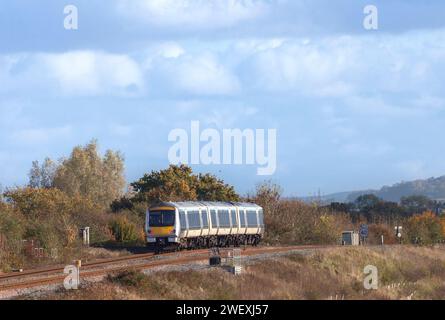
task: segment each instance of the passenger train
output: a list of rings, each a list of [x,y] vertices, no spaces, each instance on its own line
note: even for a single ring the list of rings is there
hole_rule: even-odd
[[[165,202],[149,208],[146,215],[146,241],[148,246],[153,247],[157,250],[161,250],[167,247],[174,247],[178,249],[187,249],[234,246],[247,245],[258,245],[264,234],[264,217],[263,210],[260,206],[250,203],[226,202]]]

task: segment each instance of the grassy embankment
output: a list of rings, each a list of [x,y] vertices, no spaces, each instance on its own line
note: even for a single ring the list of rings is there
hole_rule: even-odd
[[[211,269],[203,271],[161,271],[147,275],[137,272],[129,272],[110,276],[104,281],[89,285],[74,292],[61,291],[38,298],[51,299],[219,299],[441,299],[445,298],[445,248],[407,247],[399,247],[377,248],[336,248],[319,251],[307,255],[297,254],[255,262],[247,267],[243,275],[235,276],[220,269]],[[365,276],[362,269],[367,265],[375,265],[379,272],[379,290],[364,290],[363,281]]]

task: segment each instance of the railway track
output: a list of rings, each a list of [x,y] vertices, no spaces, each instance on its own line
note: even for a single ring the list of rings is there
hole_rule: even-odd
[[[81,279],[86,279],[100,276],[104,276],[111,273],[125,271],[129,269],[136,270],[145,270],[158,267],[179,265],[207,260],[209,256],[209,249],[202,249],[191,251],[166,253],[158,255],[153,253],[141,254],[101,260],[83,264],[80,270]],[[64,266],[53,267],[31,270],[20,273],[7,274],[0,276],[0,292],[57,284],[62,284],[67,274],[63,274]],[[242,256],[250,256],[271,253],[276,253],[289,252],[297,250],[311,250],[327,248],[333,246],[293,246],[289,247],[281,247],[277,248],[271,247],[246,248],[242,249]],[[141,263],[129,264],[139,261],[140,259]]]
[[[59,272],[63,272],[64,266],[61,265],[57,266],[37,269],[21,272],[17,272],[0,275],[0,281],[7,279],[17,279],[22,278],[28,276],[42,275],[50,273]],[[127,256],[120,257],[107,259],[103,259],[96,261],[88,263],[84,263],[83,266],[85,268],[89,268],[114,263],[141,259],[153,257],[154,255],[152,252],[147,254],[142,254]]]

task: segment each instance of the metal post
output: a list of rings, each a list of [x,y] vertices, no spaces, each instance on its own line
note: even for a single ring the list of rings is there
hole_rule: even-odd
[[[383,247],[384,243],[384,237],[385,236],[381,235],[381,244]]]
[[[233,252],[233,271],[235,275],[239,275],[242,273],[241,254],[241,250],[239,249],[234,249]]]

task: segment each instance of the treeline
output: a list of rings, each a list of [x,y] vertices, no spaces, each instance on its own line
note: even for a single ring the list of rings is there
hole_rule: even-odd
[[[57,252],[55,260],[72,260],[73,256],[79,256],[82,251],[79,234],[79,230],[86,226],[90,227],[90,240],[93,245],[112,243],[127,243],[144,245],[144,233],[143,229],[147,207],[156,202],[163,201],[192,200],[227,201],[239,201],[240,197],[233,188],[211,174],[194,174],[191,168],[186,166],[171,166],[166,169],[145,174],[142,178],[134,182],[126,189],[124,158],[120,152],[109,150],[102,156],[99,151],[97,141],[93,140],[85,146],[76,146],[68,157],[55,161],[47,157],[42,163],[34,161],[29,172],[29,184],[23,187],[8,188],[0,196],[0,269],[27,264],[27,257],[23,250],[26,243],[32,243],[47,252]]]
[[[244,196],[237,194],[234,188],[212,174],[195,174],[188,165],[170,166],[163,170],[149,172],[126,187],[124,157],[120,152],[109,150],[101,156],[96,140],[85,145],[75,147],[69,156],[56,161],[48,158],[41,163],[34,161],[29,173],[29,182],[27,186],[7,189],[0,197],[0,270],[29,263],[30,258],[23,251],[24,241],[32,241],[47,252],[58,252],[52,259],[60,262],[73,260],[73,256],[81,256],[83,251],[79,238],[79,228],[90,227],[91,243],[95,245],[121,243],[135,245],[144,245],[144,231],[145,213],[148,206],[161,201],[248,201],[257,203],[264,208],[266,228],[265,242],[272,244],[338,244],[343,230],[358,230],[359,224],[366,223],[370,225],[369,243],[379,243],[382,234],[386,243],[397,243],[393,227],[402,224],[404,228],[403,242],[425,244],[443,241],[445,226],[444,219],[437,214],[437,203],[421,197],[410,197],[402,200],[401,204],[386,202],[373,196],[361,196],[353,203],[348,204],[334,203],[328,206],[283,199],[282,190],[278,185],[268,182],[258,185],[252,193]]]
[[[344,203],[333,202],[327,207],[334,211],[343,212],[348,214],[352,221],[356,221],[365,219],[368,223],[387,223],[391,224],[397,221],[417,214],[421,214],[427,211],[440,215],[445,208],[444,203],[434,200],[422,195],[414,195],[406,197],[402,197],[400,203],[383,200],[372,194],[358,196],[354,202]]]
[[[401,198],[400,203],[383,200],[372,194],[366,194],[358,197],[354,202],[346,203],[332,203],[324,208],[347,215],[349,220],[355,225],[365,223],[371,225],[374,232],[377,237],[374,242],[378,240],[379,233],[386,236],[393,234],[388,238],[394,240],[394,226],[402,226],[403,230],[401,241],[405,243],[422,244],[432,244],[444,241],[445,237],[445,217],[444,214],[445,206],[443,202],[433,200],[423,195],[414,195]]]

